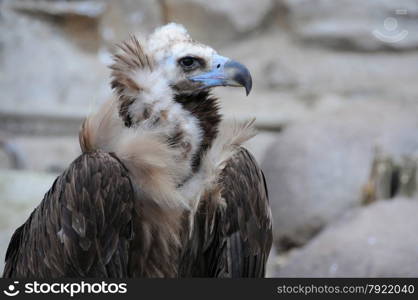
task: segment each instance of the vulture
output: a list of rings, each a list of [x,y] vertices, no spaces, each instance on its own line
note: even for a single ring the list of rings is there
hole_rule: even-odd
[[[99,277],[104,278],[149,277],[212,277],[223,278],[246,277],[264,277],[266,263],[272,243],[272,223],[265,178],[253,156],[241,145],[254,136],[253,121],[243,123],[222,121],[219,100],[211,94],[211,88],[219,86],[244,87],[248,96],[252,86],[252,78],[247,68],[239,62],[220,55],[212,48],[193,40],[182,25],[171,23],[156,29],[146,40],[140,42],[133,36],[118,46],[111,69],[111,85],[115,95],[82,123],[79,139],[82,152],[54,182],[40,204],[14,233],[8,246],[3,276],[17,278]]]

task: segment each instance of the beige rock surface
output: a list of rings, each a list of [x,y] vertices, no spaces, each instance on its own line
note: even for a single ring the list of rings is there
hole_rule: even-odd
[[[416,216],[418,209],[418,199],[399,198],[394,200],[382,201],[362,209],[355,210],[348,213],[339,220],[331,225],[306,246],[291,253],[287,259],[276,271],[275,276],[283,277],[418,277],[418,238],[413,229],[418,226]]]

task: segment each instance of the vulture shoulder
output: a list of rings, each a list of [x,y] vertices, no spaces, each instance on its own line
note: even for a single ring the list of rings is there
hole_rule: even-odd
[[[236,153],[228,160],[218,180],[218,190],[204,195],[194,219],[192,235],[189,239],[192,243],[184,250],[182,263],[180,267],[182,276],[219,277],[233,278],[238,277],[265,277],[265,266],[272,244],[272,228],[271,213],[268,201],[268,193],[264,175],[252,155],[245,148],[240,147]]]
[[[113,155],[102,152],[94,152],[82,155],[72,163],[66,171],[56,179],[52,187],[45,195],[40,205],[34,210],[29,218],[14,234],[7,250],[4,277],[37,277],[46,278],[87,276],[92,277],[118,277],[127,275],[128,243],[132,236],[133,200],[134,194],[127,170]]]
[[[33,212],[26,222],[15,231],[6,254],[6,263],[3,276],[17,278],[95,277],[174,276],[169,264],[165,268],[161,267],[162,262],[151,254],[150,247],[154,246],[154,252],[158,253],[158,249],[164,248],[155,240],[151,242],[149,231],[153,231],[151,223],[147,223],[134,199],[139,195],[145,200],[146,195],[132,185],[128,171],[115,155],[98,151],[83,154],[73,162],[65,172],[56,179],[52,187],[45,195],[41,203]],[[135,256],[134,249],[144,255],[143,260]],[[134,240],[140,240],[142,244],[135,243]],[[145,225],[141,227],[137,224],[141,222]],[[134,260],[136,264],[129,263]]]

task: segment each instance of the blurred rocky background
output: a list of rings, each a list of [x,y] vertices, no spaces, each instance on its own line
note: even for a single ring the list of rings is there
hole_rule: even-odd
[[[241,89],[218,89],[225,116],[240,120],[256,116],[259,135],[248,144],[265,171],[268,182],[274,219],[274,249],[270,257],[268,276],[418,276],[418,201],[417,182],[418,140],[418,0],[264,0],[260,1],[242,0],[156,0],[82,1],[0,0],[0,205],[0,269],[2,269],[5,250],[14,229],[24,221],[60,172],[79,154],[77,132],[83,118],[110,95],[108,66],[114,45],[132,33],[143,36],[162,24],[172,21],[184,24],[195,39],[213,46],[225,55],[235,58],[248,66],[253,75],[254,89],[247,99]]]

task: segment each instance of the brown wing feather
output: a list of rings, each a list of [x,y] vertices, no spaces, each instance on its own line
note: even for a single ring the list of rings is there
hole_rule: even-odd
[[[272,242],[272,231],[271,214],[268,202],[267,189],[263,173],[250,153],[245,148],[241,148],[229,161],[221,174],[219,190],[210,192],[202,198],[201,204],[195,218],[192,235],[184,252],[180,267],[181,275],[185,277],[199,276],[204,277],[265,277],[265,266],[270,250]]]
[[[225,219],[226,223],[224,229],[227,237],[225,254],[224,252],[222,259],[227,263],[223,263],[221,271],[222,275],[229,277],[264,277],[265,273],[265,265],[271,248],[272,240],[272,229],[271,214],[268,199],[268,193],[263,173],[250,153],[246,150],[242,148],[229,162],[223,172],[223,188],[222,196],[226,201],[227,205],[225,215]]]
[[[58,177],[40,205],[36,208],[27,221],[14,234],[7,250],[4,277],[36,277],[46,278],[87,276],[92,277],[122,277],[127,276],[129,242],[132,237],[132,230],[133,202],[134,196],[128,173],[122,164],[112,155],[101,152],[95,152],[82,155],[71,164],[67,171]]]

